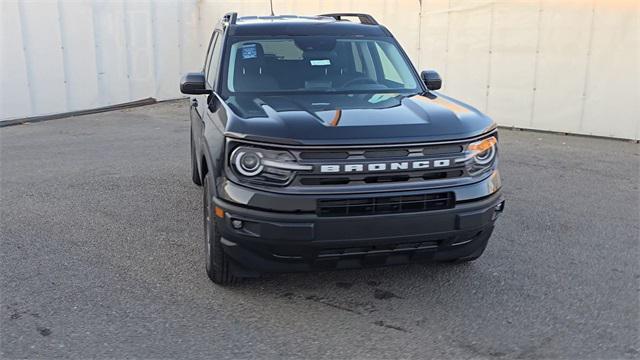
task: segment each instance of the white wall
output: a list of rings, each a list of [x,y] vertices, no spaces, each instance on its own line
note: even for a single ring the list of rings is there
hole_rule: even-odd
[[[2,120],[52,114],[108,106],[152,97],[161,100],[179,97],[178,85],[181,74],[200,67],[202,51],[199,36],[199,4],[195,1],[93,1],[89,0],[57,1],[53,0],[25,1],[4,0],[1,5],[0,16],[2,22],[0,116]]]
[[[526,128],[634,139],[640,138],[640,0],[391,0],[343,1],[272,0],[276,14],[313,14],[342,11],[370,13],[393,32],[419,69],[437,69],[444,78],[443,92],[466,101],[492,116],[502,125]],[[93,108],[153,97],[159,100],[179,97],[178,82],[181,74],[201,67],[211,30],[222,14],[232,10],[244,15],[264,15],[269,13],[269,0],[131,1],[122,2],[84,1],[51,1],[19,2],[5,0],[2,4],[2,75],[0,119],[11,119]]]

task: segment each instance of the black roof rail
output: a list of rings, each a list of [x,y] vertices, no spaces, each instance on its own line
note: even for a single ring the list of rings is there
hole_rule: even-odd
[[[232,25],[236,24],[236,21],[238,16],[237,12],[230,12],[228,13],[227,13],[223,16],[222,21],[222,22],[227,24],[225,25]]]
[[[339,21],[344,19],[341,18],[343,17],[356,17],[359,19],[360,23],[370,25],[379,25],[379,24],[371,15],[359,13],[333,13],[329,14],[323,14],[318,16],[331,17]]]

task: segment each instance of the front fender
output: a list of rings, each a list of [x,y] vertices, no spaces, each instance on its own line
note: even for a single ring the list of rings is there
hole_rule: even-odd
[[[201,140],[201,152],[200,161],[206,161],[206,170],[212,174],[213,186],[213,196],[216,197],[218,196],[217,184],[221,182],[221,179],[224,175],[224,168],[225,140],[223,131],[217,123],[218,113],[223,110],[218,110],[211,114],[207,114],[204,123],[204,129]],[[200,166],[202,176],[204,176],[204,165]]]

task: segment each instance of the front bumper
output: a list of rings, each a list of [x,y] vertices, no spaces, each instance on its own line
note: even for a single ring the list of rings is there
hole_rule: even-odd
[[[281,272],[351,268],[408,263],[432,260],[448,260],[470,255],[485,245],[492,232],[494,221],[502,210],[504,201],[500,189],[494,189],[491,193],[480,198],[459,200],[453,208],[423,212],[385,214],[364,216],[324,217],[312,212],[286,212],[251,208],[240,206],[219,197],[213,199],[214,205],[224,210],[224,217],[216,217],[216,225],[222,237],[222,244],[227,254],[236,261],[239,270],[254,270],[260,272]],[[274,206],[293,206],[280,201],[274,200]]]

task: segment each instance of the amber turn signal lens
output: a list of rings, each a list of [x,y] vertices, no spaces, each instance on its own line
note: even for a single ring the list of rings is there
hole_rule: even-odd
[[[496,145],[497,141],[495,137],[490,137],[480,141],[469,144],[468,149],[468,150],[473,151],[475,151],[479,153],[485,152],[485,151],[490,149],[494,146]]]
[[[224,218],[224,210],[221,208],[216,206],[214,210],[215,211],[215,215],[220,218]]]

